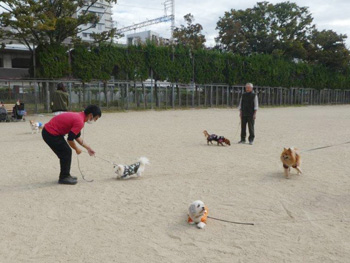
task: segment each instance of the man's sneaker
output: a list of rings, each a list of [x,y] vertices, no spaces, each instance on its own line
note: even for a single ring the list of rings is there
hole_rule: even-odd
[[[69,176],[62,178],[59,179],[58,183],[61,184],[66,184],[73,185],[77,184],[77,180],[75,177],[75,179],[71,176],[69,174]]]
[[[253,141],[251,141],[250,140],[249,145],[253,145]]]
[[[242,140],[237,143],[239,144],[245,144],[247,142],[243,140]]]

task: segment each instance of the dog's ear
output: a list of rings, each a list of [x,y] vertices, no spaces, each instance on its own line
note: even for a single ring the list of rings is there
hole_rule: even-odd
[[[196,208],[195,204],[192,203],[189,208],[189,212],[192,214],[195,214],[196,212]]]
[[[284,146],[284,151],[286,151],[287,150]]]

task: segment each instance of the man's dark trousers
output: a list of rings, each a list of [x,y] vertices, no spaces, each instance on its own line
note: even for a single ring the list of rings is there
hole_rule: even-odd
[[[64,178],[70,175],[71,161],[72,155],[72,151],[71,149],[64,138],[64,136],[54,136],[47,132],[44,127],[42,132],[42,136],[44,140],[54,152],[56,154],[60,161],[60,168],[61,166],[60,175],[60,179]]]
[[[254,130],[254,125],[255,121],[253,117],[254,116],[242,116],[241,121],[241,141],[245,141],[246,137],[246,127],[248,123],[249,135],[249,142],[253,142],[255,137]]]

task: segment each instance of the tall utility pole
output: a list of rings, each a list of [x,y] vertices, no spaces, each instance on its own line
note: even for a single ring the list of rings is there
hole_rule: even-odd
[[[170,17],[171,23],[171,35],[170,40],[171,38],[171,43],[173,43],[173,34],[175,27],[175,0],[166,0],[164,3],[164,9],[165,15]],[[170,9],[170,15],[168,15],[168,9]]]
[[[120,28],[116,30],[116,34],[119,34],[130,31],[145,27],[151,25],[166,22],[171,21],[171,43],[173,40],[173,32],[175,28],[175,0],[167,0],[163,3],[164,5],[164,16],[149,20],[121,28]],[[169,13],[167,12],[170,11]]]

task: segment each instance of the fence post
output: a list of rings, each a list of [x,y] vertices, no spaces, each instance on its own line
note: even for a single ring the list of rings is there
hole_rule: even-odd
[[[186,107],[190,107],[189,106],[188,99],[189,101],[188,96],[188,88],[184,88],[186,89]]]
[[[167,109],[167,105],[168,103],[167,104],[168,100],[168,93],[167,89],[168,91],[168,86],[166,86],[165,89],[165,109]]]
[[[50,105],[50,93],[48,85],[48,83],[47,81],[45,86],[46,96],[47,94],[46,99],[47,109],[47,113],[49,113]]]
[[[157,83],[157,89],[156,93],[157,103],[156,101],[158,109],[162,106],[161,105],[162,92],[160,84]]]
[[[197,103],[198,109],[200,107],[201,101],[200,102],[201,95],[200,86],[196,86],[196,91],[197,99]]]
[[[151,109],[153,109],[153,97],[154,96],[153,92],[154,94],[153,89],[153,72],[151,69],[151,95],[150,93],[151,99]]]
[[[232,98],[232,107],[234,107],[235,103],[234,104],[234,99],[235,91],[234,86],[232,87],[231,88],[232,96],[231,94]]]
[[[130,109],[129,108],[129,82],[128,80],[126,87],[126,110]]]
[[[35,114],[39,113],[38,112],[38,97],[37,99],[38,95],[38,86],[36,80],[34,82],[34,89],[35,105]]]
[[[178,95],[177,93],[178,97],[178,105],[180,108],[182,104],[181,97],[181,93],[179,85],[177,83],[177,91]]]
[[[172,97],[171,95],[172,99],[172,107],[174,110],[175,106],[175,94],[174,90],[174,86],[173,82],[171,86],[172,88]]]
[[[194,108],[194,102],[195,100],[194,101],[195,97],[194,98],[195,93],[194,95],[195,89],[193,85],[191,89],[192,97],[192,108]]]
[[[225,105],[224,104],[224,86],[220,86],[221,92],[221,106]]]
[[[212,103],[213,97],[213,85],[211,85],[210,88],[210,107],[212,107],[213,101]]]
[[[229,107],[229,93],[230,95],[229,90],[229,86],[227,86],[226,93],[226,106]]]
[[[301,105],[305,104],[304,103],[304,89],[303,88],[299,90],[301,90]]]
[[[144,109],[146,109],[147,105],[146,99],[146,95],[145,86],[143,82],[141,82],[142,88],[143,97],[143,101]]]

